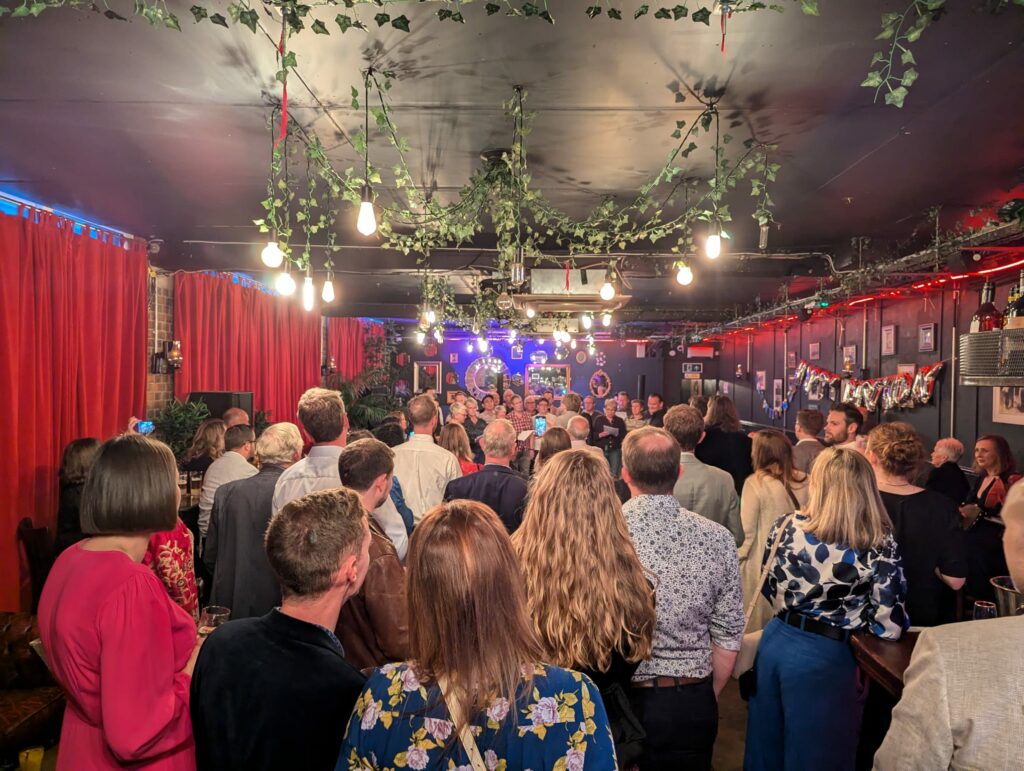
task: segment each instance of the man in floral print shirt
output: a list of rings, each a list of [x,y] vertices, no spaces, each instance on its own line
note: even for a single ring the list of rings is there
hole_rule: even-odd
[[[671,494],[680,472],[680,446],[666,430],[647,426],[629,433],[623,445],[623,477],[633,496],[622,508],[639,560],[656,578],[656,621],[652,656],[636,669],[629,700],[647,733],[640,769],[710,769],[718,722],[717,696],[729,678],[740,647],[744,625],[741,584],[734,538],[726,528],[682,507]]]

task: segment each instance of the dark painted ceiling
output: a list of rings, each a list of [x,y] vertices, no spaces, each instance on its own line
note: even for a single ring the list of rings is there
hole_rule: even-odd
[[[803,17],[797,7],[733,16],[723,57],[716,29],[684,21],[585,19],[583,0],[561,0],[557,24],[485,15],[481,4],[466,6],[466,25],[436,22],[434,2],[402,6],[412,23],[411,34],[385,28],[321,36],[304,33],[292,40],[305,86],[293,79],[289,96],[293,116],[321,138],[339,170],[360,162],[346,136],[361,125],[362,115],[349,107],[349,90],[367,63],[399,73],[391,93],[396,122],[411,144],[410,163],[417,182],[449,201],[479,163],[480,150],[509,144],[512,132],[500,106],[521,83],[536,118],[528,146],[534,182],[557,207],[580,216],[608,194],[626,199],[663,164],[676,120],[692,120],[702,109],[693,96],[677,102],[676,92],[725,89],[719,107],[732,125],[733,153],[748,136],[778,144],[782,170],[773,191],[780,230],[771,233],[775,251],[847,253],[852,236],[871,236],[874,250],[890,250],[922,223],[926,208],[942,204],[948,221],[1011,186],[1024,158],[1024,11],[1015,8],[995,17],[962,0],[926,32],[914,50],[921,74],[902,110],[872,104],[872,90],[859,87],[876,46],[880,14],[903,4],[870,0],[823,0],[821,18]],[[185,2],[170,2],[182,18],[182,33],[71,10],[48,10],[36,19],[0,20],[0,127],[0,188],[166,244],[155,262],[168,269],[235,269],[260,275],[258,234],[250,222],[260,211],[268,165],[270,104],[279,97],[272,42],[266,35],[193,23]],[[724,258],[714,265],[698,261],[694,285],[680,288],[669,276],[655,277],[654,260],[632,260],[633,304],[694,318],[760,298],[773,299],[785,283],[795,292],[817,285],[805,274],[824,272],[823,259]],[[341,243],[354,246],[336,260],[343,277],[336,314],[405,316],[419,298],[415,258],[382,252],[354,231],[355,210],[342,215]],[[757,232],[746,184],[734,198],[733,252],[756,250]],[[470,248],[437,255],[430,265],[440,269],[487,268],[493,253]],[[691,176],[711,176],[711,152],[693,156]],[[370,150],[376,164],[388,163],[388,149],[378,136]]]

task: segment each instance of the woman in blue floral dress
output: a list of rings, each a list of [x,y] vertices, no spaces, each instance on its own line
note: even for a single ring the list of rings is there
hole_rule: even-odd
[[[884,639],[897,640],[910,624],[904,608],[906,584],[892,528],[868,461],[856,450],[835,448],[822,451],[812,466],[808,502],[793,518],[781,517],[769,531],[763,563],[781,526],[782,534],[762,592],[777,613],[764,629],[755,662],[754,691],[749,702],[744,768],[748,771],[823,769],[838,771],[853,770],[866,690],[849,643],[850,633],[861,629]]]
[[[524,581],[505,528],[490,508],[476,502],[457,500],[437,506],[428,513],[414,531],[407,560],[411,661],[383,666],[371,675],[352,715],[336,770],[447,769],[462,771],[511,771],[518,769],[566,771],[615,771],[616,759],[606,715],[598,690],[589,678],[577,672],[543,664],[541,648],[526,609]]]

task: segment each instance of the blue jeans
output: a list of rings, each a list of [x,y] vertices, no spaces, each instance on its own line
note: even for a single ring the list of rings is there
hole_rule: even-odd
[[[750,771],[825,769],[840,771],[855,769],[857,746],[866,692],[849,643],[837,641],[790,626],[773,618],[764,630],[757,653],[755,694],[749,700],[744,769]]]
[[[604,454],[608,462],[613,479],[618,478],[621,470],[621,448],[609,449],[604,450]]]

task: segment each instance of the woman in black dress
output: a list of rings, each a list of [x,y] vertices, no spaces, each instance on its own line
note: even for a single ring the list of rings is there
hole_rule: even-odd
[[[928,476],[924,487],[947,496],[959,506],[965,501],[970,492],[970,484],[959,465],[959,461],[964,452],[964,445],[954,437],[948,437],[937,441],[931,454],[930,460],[933,467]]]
[[[57,517],[57,531],[54,547],[55,557],[68,547],[88,536],[82,533],[79,516],[82,490],[89,470],[94,461],[101,443],[97,438],[86,437],[74,440],[66,446],[63,453],[59,475],[59,505]]]
[[[609,465],[613,478],[618,478],[621,470],[621,447],[627,430],[624,420],[616,414],[617,410],[617,404],[615,399],[609,398],[604,401],[604,410],[603,414],[596,416],[592,423],[591,444],[602,450]]]
[[[753,472],[751,455],[752,449],[752,439],[742,431],[737,410],[732,400],[728,396],[716,395],[709,400],[705,422],[705,438],[696,446],[695,455],[701,462],[727,471],[733,478],[737,494],[741,493],[745,481]]]
[[[207,419],[200,424],[195,433],[191,444],[180,464],[180,470],[184,472],[199,472],[205,475],[208,468],[224,451],[225,422],[220,419]]]
[[[868,436],[866,455],[874,470],[882,500],[893,524],[895,538],[900,551],[907,585],[906,607],[912,625],[932,626],[955,621],[956,600],[954,592],[963,587],[967,574],[966,544],[956,505],[951,499],[937,492],[914,485],[912,481],[924,454],[924,447],[914,429],[907,423],[894,422],[878,425]]]

